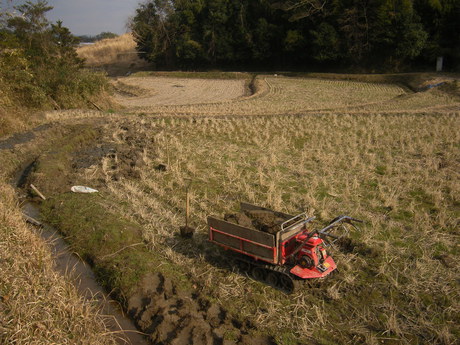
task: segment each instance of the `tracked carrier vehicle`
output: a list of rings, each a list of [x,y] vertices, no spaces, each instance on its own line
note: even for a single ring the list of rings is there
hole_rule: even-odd
[[[208,217],[209,233],[209,241],[235,253],[234,257],[240,268],[248,272],[255,278],[288,293],[292,293],[302,280],[317,278],[324,278],[336,269],[337,265],[325,248],[344,234],[336,235],[331,232],[345,224],[352,224],[359,220],[346,216],[337,217],[327,226],[320,230],[310,230],[311,223],[316,217],[308,217],[306,213],[301,213],[295,216],[286,214],[250,204],[241,203],[241,212],[263,211],[275,213],[281,221],[278,225],[276,232],[269,233],[252,227],[244,226],[213,217]],[[325,240],[328,236],[331,240]]]

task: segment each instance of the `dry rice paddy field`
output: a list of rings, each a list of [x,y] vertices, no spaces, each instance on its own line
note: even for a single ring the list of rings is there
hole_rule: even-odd
[[[50,198],[41,205],[44,217],[62,230],[77,251],[91,262],[107,287],[115,290],[141,329],[149,334],[153,343],[240,344],[456,344],[460,335],[459,249],[460,201],[460,99],[451,89],[441,88],[415,93],[400,85],[259,75],[252,84],[256,91],[252,96],[246,92],[248,80],[215,80],[135,76],[117,79],[119,93],[116,98],[125,108],[117,114],[98,114],[96,121],[86,112],[48,113],[48,118],[62,123],[79,122],[79,130],[62,144],[40,155],[30,180]],[[239,272],[229,264],[228,254],[207,242],[206,216],[236,212],[240,202],[249,202],[291,214],[305,210],[318,217],[317,228],[341,213],[365,220],[360,230],[352,232],[348,244],[330,248],[340,272],[320,282],[305,285],[293,295],[286,295]],[[197,230],[193,239],[184,239],[177,235],[185,216],[185,189],[190,184],[192,225]],[[71,183],[88,185],[101,191],[97,196],[75,195],[68,192]]]
[[[429,92],[415,93],[400,85],[341,80],[335,80],[304,78],[290,78],[266,75],[257,77],[253,82],[256,92],[249,96],[245,96],[242,80],[201,80],[173,79],[167,82],[157,77],[134,77],[120,78],[118,82],[149,92],[156,93],[148,98],[141,92],[139,97],[135,94],[120,96],[117,99],[120,103],[129,107],[131,112],[138,114],[187,115],[281,115],[326,112],[368,113],[415,112],[458,110],[460,106],[459,99],[434,89]],[[180,96],[185,95],[185,100]]]
[[[126,97],[126,92],[115,99],[127,107],[150,107],[153,103],[157,106],[178,105],[186,105],[216,102],[220,102],[237,98],[243,95],[245,91],[245,80],[223,80],[189,79],[170,78],[164,77],[152,78],[130,77],[119,83],[137,91],[142,90],[139,96],[133,95]]]

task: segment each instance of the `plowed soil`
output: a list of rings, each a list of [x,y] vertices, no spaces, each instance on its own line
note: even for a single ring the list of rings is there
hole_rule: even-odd
[[[217,304],[211,302],[207,299],[201,298],[199,294],[189,294],[179,291],[172,281],[160,273],[152,273],[145,277],[139,290],[128,300],[128,312],[144,332],[150,334],[149,339],[155,344],[197,344],[210,345],[227,343],[240,344],[262,344],[267,345],[275,343],[269,336],[248,336],[249,330],[255,327],[247,322],[242,322],[229,316],[226,310]],[[229,343],[230,334],[233,340]]]

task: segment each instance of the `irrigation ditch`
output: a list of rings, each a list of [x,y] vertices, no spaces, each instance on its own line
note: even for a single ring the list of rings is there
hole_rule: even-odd
[[[34,226],[41,237],[49,246],[55,262],[55,268],[57,272],[70,279],[77,289],[80,295],[93,302],[97,302],[102,314],[106,316],[108,321],[106,324],[110,332],[116,335],[118,344],[143,345],[149,344],[145,335],[140,332],[132,321],[124,312],[120,303],[111,298],[110,296],[98,282],[94,273],[90,266],[82,260],[80,256],[71,249],[59,232],[50,225],[40,220],[40,206],[24,197],[22,198],[21,207],[25,220]],[[23,192],[26,188],[26,183],[28,176],[33,170],[35,164],[35,160],[25,165],[23,169],[18,172],[12,182],[13,186]]]

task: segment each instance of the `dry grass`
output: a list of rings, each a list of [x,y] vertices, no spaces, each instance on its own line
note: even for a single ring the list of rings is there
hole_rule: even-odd
[[[0,187],[0,338],[1,344],[115,344],[114,336],[108,333],[101,316],[93,306],[78,295],[74,287],[61,276],[54,271],[52,259],[48,247],[23,221],[12,188],[1,182]]]
[[[23,131],[38,123],[37,118],[26,115],[24,110],[7,108],[3,108],[0,104],[0,138],[4,137],[11,134]]]
[[[334,115],[233,119],[157,120],[136,120],[130,125],[141,136],[147,135],[143,158],[148,168],[142,169],[140,179],[113,181],[111,177],[113,163],[108,157],[102,166],[108,187],[122,205],[117,212],[144,224],[144,236],[152,245],[153,250],[180,269],[187,267],[192,278],[197,277],[209,294],[231,309],[250,319],[263,330],[276,334],[281,342],[288,343],[284,334],[341,342],[353,341],[374,343],[389,337],[408,344],[415,340],[430,343],[454,344],[458,328],[454,321],[459,311],[458,266],[443,267],[443,259],[458,260],[459,182],[460,161],[459,148],[459,112],[441,115]],[[205,256],[215,261],[221,254],[206,242],[206,215],[236,211],[239,201],[247,201],[291,213],[307,209],[323,222],[344,213],[367,221],[361,233],[354,233],[355,249],[350,251],[335,249],[334,254],[340,266],[341,274],[325,283],[318,289],[306,288],[297,295],[288,297],[238,274],[229,272],[230,267],[218,268],[205,260]],[[175,236],[184,219],[184,189],[188,179],[192,179],[193,222],[198,231],[193,243],[184,242]],[[123,129],[113,130],[113,140],[122,142]],[[168,170],[162,173],[154,169],[160,163],[167,164]]]
[[[111,39],[106,39],[96,42],[95,44],[78,47],[77,52],[80,57],[85,59],[85,62],[88,67],[107,67],[111,73],[114,69],[128,71],[128,69],[132,70],[147,67],[148,65],[145,61],[139,58],[135,48],[136,44],[133,39],[132,34],[128,33]]]

